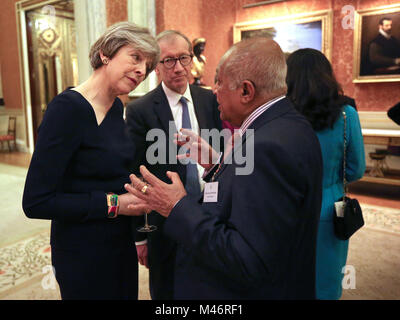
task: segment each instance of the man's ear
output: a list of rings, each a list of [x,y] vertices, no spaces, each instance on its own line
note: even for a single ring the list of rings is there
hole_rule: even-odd
[[[158,64],[154,70],[157,76],[160,77],[160,72],[158,66]]]
[[[244,80],[242,83],[241,88],[241,99],[242,103],[247,103],[253,100],[255,95],[255,87],[252,82],[248,80]]]

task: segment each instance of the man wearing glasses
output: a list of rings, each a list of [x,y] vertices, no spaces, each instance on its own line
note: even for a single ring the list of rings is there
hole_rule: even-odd
[[[186,190],[194,197],[201,194],[202,189],[201,178],[204,169],[196,164],[183,164],[176,160],[176,152],[170,156],[171,149],[170,145],[175,138],[171,135],[171,125],[174,132],[179,132],[181,128],[188,128],[200,135],[200,129],[216,129],[221,130],[221,121],[219,117],[218,104],[212,91],[193,85],[189,85],[193,55],[191,42],[184,34],[174,30],[168,30],[159,34],[156,38],[161,50],[160,61],[155,70],[161,82],[158,87],[139,99],[132,102],[127,106],[126,115],[128,131],[136,146],[133,173],[139,173],[139,166],[143,164],[162,181],[169,182],[166,171],[173,171],[178,173],[185,186]],[[176,257],[176,243],[164,235],[163,226],[166,219],[156,212],[151,212],[148,217],[149,223],[158,227],[156,231],[142,235],[138,235],[136,244],[139,262],[149,268],[150,286],[150,292],[153,300],[160,300],[173,299],[173,285],[175,264],[179,269],[179,257]],[[166,135],[165,148],[158,151],[165,154],[166,163],[151,164],[146,157],[146,151],[155,141],[146,141],[146,133],[152,129],[162,129]]]

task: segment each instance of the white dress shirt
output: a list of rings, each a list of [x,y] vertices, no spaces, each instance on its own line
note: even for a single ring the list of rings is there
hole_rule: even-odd
[[[175,123],[176,129],[180,132],[182,125],[182,105],[180,101],[181,97],[184,96],[187,102],[189,115],[192,129],[191,130],[200,136],[200,130],[194,108],[193,100],[191,96],[190,89],[188,83],[186,90],[183,95],[175,92],[170,89],[162,82],[162,87],[167,98],[173,117]],[[204,186],[204,182],[201,178],[204,172],[204,168],[197,164],[198,173],[199,175],[198,177],[200,185],[201,191],[203,190]]]
[[[162,81],[162,87],[166,96],[172,113],[176,128],[179,133],[182,126],[182,105],[180,101],[182,95],[170,89]],[[187,102],[189,115],[192,129],[196,134],[200,135],[200,132],[198,123],[194,108],[193,100],[191,96],[190,89],[188,83],[186,90],[183,95],[186,99]],[[201,191],[203,191],[205,182],[201,178],[204,172],[204,168],[197,164],[198,173],[198,177]],[[147,238],[146,240],[135,242],[136,245],[142,245],[147,244]]]

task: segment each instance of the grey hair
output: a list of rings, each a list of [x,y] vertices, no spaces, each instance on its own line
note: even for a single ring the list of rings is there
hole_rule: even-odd
[[[131,22],[119,22],[109,27],[105,32],[92,46],[90,50],[89,57],[92,68],[95,70],[103,65],[100,55],[100,51],[104,55],[111,59],[118,51],[122,47],[126,45],[131,45],[145,56],[148,60],[146,68],[146,78],[150,72],[154,70],[159,60],[160,52],[159,46],[154,37],[152,36],[147,28],[141,27]]]
[[[263,38],[246,39],[232,46],[224,55],[221,59],[217,68],[218,70],[222,67],[225,75],[229,80],[229,90],[237,89],[244,80],[249,80],[253,82],[257,91],[262,94],[270,94],[279,91],[287,92],[286,78],[287,68],[285,56],[278,44],[274,40]]]
[[[167,40],[176,36],[179,36],[183,38],[188,44],[188,48],[190,53],[192,54],[193,50],[192,42],[188,39],[188,37],[179,31],[177,30],[167,30],[163,31],[156,36],[156,41],[159,42],[162,40]]]

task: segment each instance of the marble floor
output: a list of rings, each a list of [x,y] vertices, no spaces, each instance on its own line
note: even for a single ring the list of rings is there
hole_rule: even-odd
[[[49,221],[28,219],[23,215],[21,204],[23,187],[30,158],[29,154],[15,153],[0,153],[0,200],[3,205],[1,210],[0,235],[0,300],[56,300],[60,299],[59,291],[51,271],[49,239]],[[357,197],[362,204],[366,226],[354,235],[350,241],[347,266],[353,267],[355,274],[355,283],[350,283],[343,292],[342,300],[400,300],[400,232],[400,210],[399,189],[367,184],[351,185],[350,191],[352,195]],[[148,270],[139,265],[139,300],[150,300],[148,288]]]

